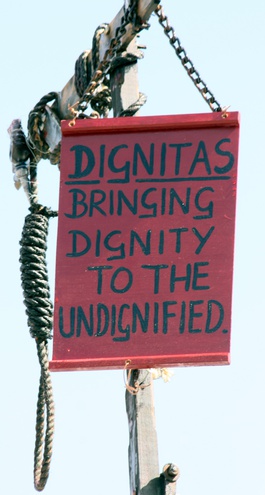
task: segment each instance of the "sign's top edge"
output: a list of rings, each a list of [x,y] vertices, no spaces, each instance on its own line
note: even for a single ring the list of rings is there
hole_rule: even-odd
[[[173,115],[145,116],[129,117],[123,117],[99,119],[78,119],[74,121],[67,120],[61,121],[62,134],[65,136],[69,135],[101,133],[118,133],[153,131],[167,130],[208,128],[217,127],[239,127],[240,117],[239,112],[214,112],[212,113]]]

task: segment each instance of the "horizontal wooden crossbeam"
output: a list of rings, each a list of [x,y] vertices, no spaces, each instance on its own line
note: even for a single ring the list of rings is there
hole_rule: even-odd
[[[58,101],[53,106],[56,110],[57,114],[61,120],[67,119],[71,119],[73,116],[71,109],[79,100],[75,85],[75,75],[70,79],[59,94]],[[102,61],[106,52],[110,48],[111,40],[116,37],[116,32],[121,23],[125,13],[128,1],[125,1],[125,5],[120,10],[113,20],[110,23],[100,38],[99,45],[99,61]],[[148,20],[160,2],[160,0],[139,0],[137,13],[138,17],[144,25]],[[121,51],[125,51],[128,46],[138,33],[133,24],[129,23],[126,27],[125,33],[121,36]]]

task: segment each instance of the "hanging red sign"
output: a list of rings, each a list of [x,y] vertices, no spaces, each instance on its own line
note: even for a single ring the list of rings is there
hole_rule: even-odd
[[[125,368],[142,368],[204,364],[224,364],[229,362],[231,325],[231,309],[239,119],[238,112],[225,115],[221,113],[175,116],[143,117],[94,120],[78,120],[73,127],[66,121],[62,123],[61,177],[56,272],[53,357],[49,367],[54,370]]]

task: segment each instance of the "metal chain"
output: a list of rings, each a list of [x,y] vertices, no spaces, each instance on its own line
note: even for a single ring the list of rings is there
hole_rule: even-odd
[[[115,37],[110,40],[110,48],[106,51],[103,59],[98,65],[85,92],[78,102],[72,108],[75,119],[86,110],[90,102],[93,98],[95,92],[99,85],[103,83],[111,68],[112,64],[121,48],[123,35],[126,31],[126,27],[130,22],[134,24],[136,33],[148,26],[142,24],[137,17],[137,10],[138,0],[132,0],[123,17],[120,25],[116,30]],[[192,61],[188,56],[179,39],[176,35],[174,29],[169,23],[168,17],[165,14],[162,6],[159,4],[155,11],[163,30],[175,52],[193,83],[213,112],[219,112],[223,110],[221,106],[200,76],[199,72],[195,68]]]
[[[165,35],[166,35],[177,56],[180,60],[187,73],[194,84],[206,102],[210,107],[212,111],[217,112],[222,111],[222,108],[214,96],[205,83],[201,78],[198,72],[195,68],[192,62],[188,56],[185,50],[182,46],[179,39],[176,35],[173,27],[169,24],[168,17],[164,13],[163,7],[160,5],[156,8],[155,12],[159,20],[160,25],[163,27]]]
[[[102,61],[98,65],[93,74],[90,82],[85,92],[76,104],[71,107],[74,114],[74,121],[82,113],[86,110],[90,102],[93,98],[95,92],[99,85],[103,83],[111,68],[113,62],[117,56],[117,53],[121,50],[122,42],[122,38],[126,32],[126,26],[130,23],[134,24],[135,33],[149,26],[138,19],[137,12],[138,0],[131,0],[131,1],[122,18],[120,26],[116,29],[115,36],[110,42],[110,48],[105,53]]]

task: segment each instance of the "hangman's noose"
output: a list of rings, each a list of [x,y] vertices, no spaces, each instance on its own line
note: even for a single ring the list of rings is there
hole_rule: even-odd
[[[58,214],[38,204],[32,204],[30,208],[31,213],[26,216],[20,243],[21,247],[20,251],[21,277],[24,299],[30,332],[36,343],[41,372],[37,405],[36,426],[36,434],[34,456],[34,485],[37,491],[43,491],[49,475],[49,469],[51,460],[54,430],[54,405],[51,379],[49,370],[48,347],[48,341],[51,337],[53,318],[53,309],[50,294],[46,261],[47,238],[49,218]]]

